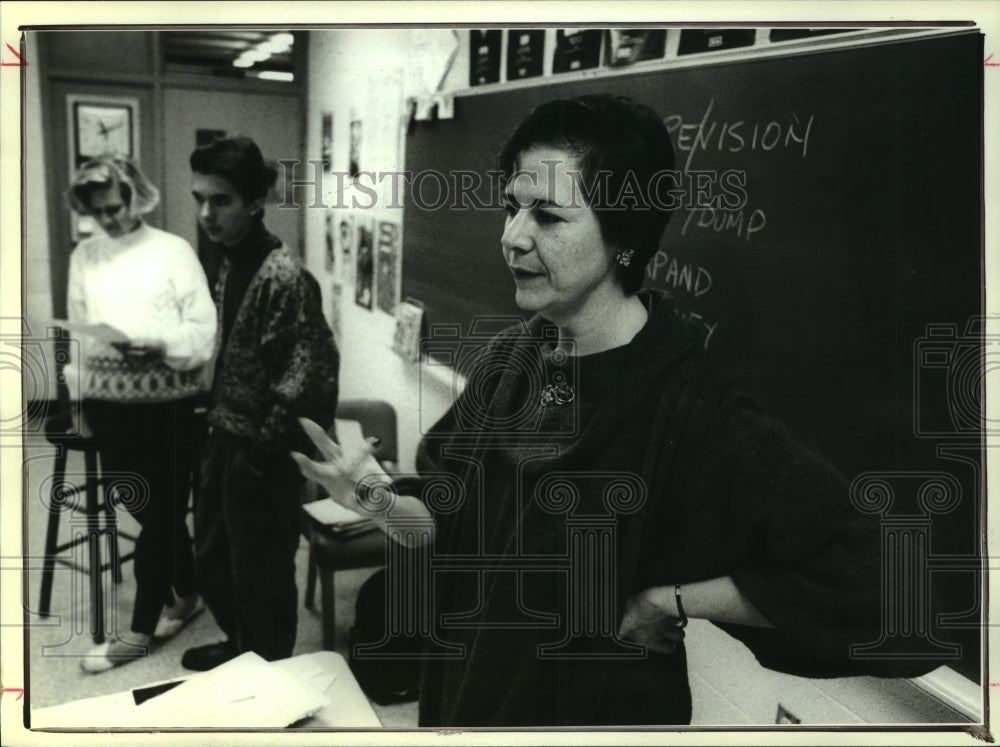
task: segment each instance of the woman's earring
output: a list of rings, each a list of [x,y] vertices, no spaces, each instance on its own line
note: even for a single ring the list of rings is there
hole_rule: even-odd
[[[618,252],[615,256],[615,260],[621,267],[629,267],[635,254],[635,251],[631,249],[626,249]]]

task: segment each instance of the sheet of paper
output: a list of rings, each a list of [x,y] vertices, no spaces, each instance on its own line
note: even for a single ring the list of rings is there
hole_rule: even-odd
[[[329,704],[329,700],[320,692],[282,669],[271,664],[253,652],[247,652],[215,669],[192,676],[182,684],[136,708],[133,723],[152,726],[271,728],[282,728],[313,714]]]
[[[364,440],[364,434],[360,422],[353,420],[335,419],[335,426],[338,439],[341,443]]]
[[[75,335],[87,335],[109,343],[122,342],[128,342],[130,338],[122,331],[110,325],[104,323],[98,324],[86,324],[74,322],[63,319],[53,319],[52,324],[63,328],[69,331]]]
[[[328,525],[350,525],[362,522],[370,522],[370,520],[349,509],[344,507],[337,503],[331,498],[323,499],[304,504],[304,508],[316,521]]]

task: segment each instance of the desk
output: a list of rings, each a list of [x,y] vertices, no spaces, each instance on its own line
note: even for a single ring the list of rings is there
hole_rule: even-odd
[[[295,728],[381,728],[381,723],[351,672],[344,658],[335,652],[322,651],[273,662],[269,665],[301,679],[303,685],[309,687],[309,680],[322,681],[324,688],[321,694],[327,704],[311,717],[295,724]],[[42,709],[31,710],[31,729],[55,729],[73,731],[88,729],[123,728],[191,728],[192,724],[185,722],[183,711],[175,714],[171,723],[143,723],[137,719],[137,708],[131,689],[114,694],[84,699]],[[232,728],[241,728],[241,724],[232,724]],[[190,679],[202,675],[193,673]]]

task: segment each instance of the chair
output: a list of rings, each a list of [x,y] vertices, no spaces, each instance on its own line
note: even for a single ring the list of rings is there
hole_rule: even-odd
[[[335,571],[381,566],[385,563],[386,537],[377,527],[363,533],[341,537],[303,511],[306,518],[306,535],[310,540],[305,606],[308,610],[313,608],[316,579],[318,574],[321,590],[322,628],[322,644],[325,650],[333,650],[335,634],[335,609],[334,576]],[[356,399],[339,402],[336,418],[359,421],[365,437],[376,436],[381,442],[373,454],[387,471],[395,470],[398,460],[397,416],[394,409],[388,402],[366,399]],[[305,501],[318,498],[318,488],[309,484]]]
[[[45,434],[49,442],[57,447],[47,506],[48,517],[40,596],[39,615],[44,618],[49,616],[55,566],[57,562],[89,575],[91,602],[91,634],[95,643],[103,643],[105,635],[105,616],[102,579],[102,573],[110,568],[115,584],[122,582],[121,564],[134,557],[134,551],[122,556],[118,546],[118,535],[134,541],[134,536],[118,530],[115,508],[108,502],[98,464],[98,454],[96,442],[83,425],[76,429],[70,416],[57,414],[45,422]],[[61,515],[67,507],[84,515],[84,531],[63,544],[58,542]],[[69,451],[81,451],[83,455],[85,480],[82,485],[67,483],[66,468]],[[88,559],[84,565],[60,554],[83,543],[87,543]],[[101,542],[102,536],[107,538],[109,559],[102,563]],[[84,492],[85,500],[82,508],[72,499]]]

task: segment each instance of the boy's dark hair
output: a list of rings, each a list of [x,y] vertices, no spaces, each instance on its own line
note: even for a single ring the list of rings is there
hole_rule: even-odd
[[[521,123],[503,146],[497,158],[497,166],[508,180],[516,171],[520,155],[534,146],[548,146],[565,150],[575,155],[581,170],[581,185],[598,220],[604,241],[618,249],[632,249],[635,254],[629,266],[618,268],[625,291],[632,294],[641,287],[646,265],[655,253],[672,211],[665,208],[672,201],[666,191],[675,184],[669,179],[654,179],[658,173],[675,169],[675,155],[670,136],[661,118],[653,110],[626,97],[601,94],[551,101],[535,108]]]
[[[229,181],[246,201],[264,198],[276,181],[277,173],[273,167],[265,163],[260,150],[256,143],[248,137],[237,136],[219,139],[192,152],[189,160],[192,171],[196,173],[219,176]]]

